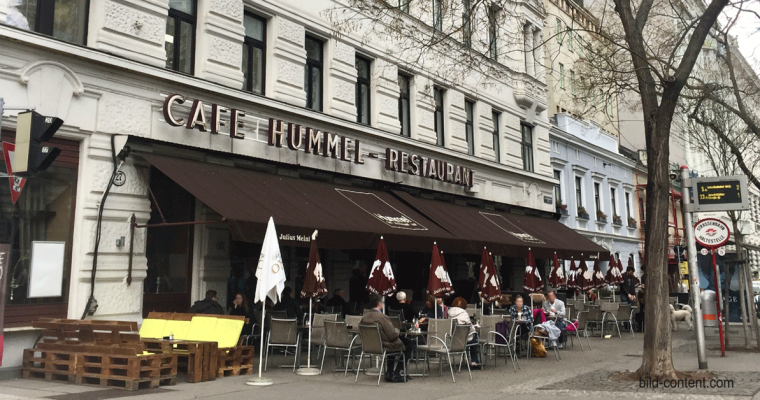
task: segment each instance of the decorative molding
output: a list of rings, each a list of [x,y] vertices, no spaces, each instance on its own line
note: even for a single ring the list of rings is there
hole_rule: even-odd
[[[84,93],[84,85],[75,73],[70,68],[63,64],[55,61],[45,60],[34,62],[21,69],[19,76],[19,82],[25,85],[29,84],[30,76],[37,70],[47,66],[63,71],[63,77],[72,85],[72,94],[78,96]]]

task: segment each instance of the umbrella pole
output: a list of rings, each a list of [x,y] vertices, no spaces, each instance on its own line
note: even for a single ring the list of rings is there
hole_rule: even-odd
[[[313,327],[312,320],[312,306],[313,298],[309,298],[309,312],[307,318],[310,318],[304,322],[308,322],[308,338],[309,342],[307,352],[307,365],[296,370],[296,375],[301,375],[312,376],[320,374],[320,370],[311,365],[311,358],[312,336],[312,331]]]
[[[266,303],[266,296],[263,302],[262,300],[262,313],[260,333],[260,359],[258,377],[250,379],[246,383],[247,385],[256,386],[268,386],[273,384],[273,381],[271,379],[262,377],[263,359],[264,351],[264,341],[265,315],[266,311],[265,307]]]

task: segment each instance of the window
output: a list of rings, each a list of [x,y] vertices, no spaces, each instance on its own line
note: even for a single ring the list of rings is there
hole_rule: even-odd
[[[398,5],[399,9],[403,12],[408,13],[409,11],[409,5],[411,1],[412,0],[399,0]]]
[[[611,209],[613,216],[618,215],[617,204],[616,189],[614,188],[610,188],[610,193]]]
[[[165,68],[188,74],[193,74],[194,68],[194,47],[196,16],[195,18],[196,6],[194,0],[170,0],[166,29],[165,42],[165,47],[167,58]]]
[[[582,178],[576,175],[575,180],[575,187],[576,203],[576,207],[581,207],[583,206],[582,185]]]
[[[551,144],[552,152],[559,153],[560,151],[560,146],[559,142],[555,141],[551,141]]]
[[[607,112],[608,116],[612,116],[613,114],[613,107],[612,96],[607,96],[606,101],[607,99]]]
[[[463,0],[462,28],[463,42],[466,47],[471,47],[472,43],[472,33],[471,0]]]
[[[583,56],[583,48],[582,39],[580,35],[578,35],[576,36],[577,42],[577,46],[578,52],[581,57]]]
[[[466,139],[468,146],[468,154],[474,155],[474,151],[475,147],[474,142],[474,102],[465,99],[466,125],[465,123],[466,131]]]
[[[599,162],[599,158],[598,157],[594,157],[593,159],[593,163],[595,167],[598,167]]]
[[[489,35],[489,57],[495,61],[498,61],[498,10],[493,7],[489,7],[488,11]]]
[[[557,181],[558,182],[554,184],[554,199],[556,204],[558,205],[562,204],[561,182],[561,171],[559,170],[554,170],[554,177]]]
[[[571,70],[570,73],[570,86],[571,94],[574,95],[576,94],[575,89],[575,74],[573,70]]]
[[[500,161],[500,119],[501,113],[497,111],[492,111],[493,133],[493,147],[495,155],[495,160],[498,164]]]
[[[29,0],[27,1],[11,1],[8,5],[9,9],[8,17],[1,21],[9,25],[51,36],[60,40],[85,45],[87,31],[89,0]],[[14,9],[20,13],[14,18],[10,18],[14,14]]]
[[[601,204],[600,187],[600,183],[596,182],[594,182],[594,194],[595,204],[596,210],[597,212],[602,211]]]
[[[433,0],[433,26],[435,30],[442,31],[443,17],[442,0]]]
[[[443,104],[444,90],[439,88],[434,88],[434,100],[435,104],[434,121],[434,126],[437,137],[437,146],[445,146],[444,135],[444,113]]]
[[[307,35],[305,40],[306,56],[304,88],[307,96],[306,101],[306,107],[316,111],[322,111],[322,100],[323,78],[322,74],[323,64],[323,42],[317,39]]]
[[[243,47],[243,61],[242,65],[244,74],[244,80],[243,89],[260,95],[264,95],[265,81],[266,36],[266,19],[251,13],[246,12],[244,18],[245,35]]]
[[[626,216],[629,218],[633,218],[632,211],[631,212],[630,193],[626,191],[625,196]]]
[[[355,59],[355,66],[357,71],[356,96],[357,122],[368,125],[370,124],[370,69],[371,61],[358,55]]]
[[[560,18],[556,18],[556,39],[559,44],[562,44],[562,21]]]
[[[568,37],[568,43],[567,41],[568,46],[568,50],[572,52],[574,51],[574,46],[573,42],[574,42],[572,30],[567,33]]]
[[[559,63],[559,80],[560,88],[564,90],[565,88],[565,74],[564,65],[561,63]]]
[[[576,149],[575,152],[575,159],[580,161],[582,159],[581,154],[582,154],[580,150]]]
[[[524,170],[531,172],[535,171],[534,170],[533,159],[533,128],[527,125],[521,124],[522,138],[522,148],[523,166]]]
[[[401,125],[401,135],[403,136],[410,137],[410,125],[411,127],[410,118],[410,85],[411,77],[403,74],[398,74],[399,94],[399,118]]]

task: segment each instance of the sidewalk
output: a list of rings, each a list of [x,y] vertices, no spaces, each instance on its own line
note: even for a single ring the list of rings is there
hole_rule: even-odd
[[[325,375],[309,377],[297,376],[288,369],[275,368],[280,364],[290,361],[281,356],[270,357],[270,369],[264,374],[276,383],[269,387],[251,387],[244,384],[251,376],[221,378],[214,381],[196,384],[181,382],[176,385],[135,392],[32,380],[0,381],[0,400],[11,399],[44,398],[62,400],[121,399],[235,399],[354,399],[369,400],[375,397],[416,400],[441,399],[567,399],[639,399],[643,397],[668,400],[721,398],[732,399],[760,399],[760,353],[730,353],[724,359],[714,350],[718,342],[708,342],[708,362],[710,370],[735,380],[734,389],[709,392],[713,394],[679,394],[667,389],[638,389],[638,382],[626,382],[626,388],[606,380],[607,371],[635,370],[641,362],[643,334],[637,333],[635,339],[628,333],[623,333],[623,338],[591,339],[592,350],[581,351],[579,344],[561,351],[562,360],[556,361],[551,351],[546,359],[520,359],[521,368],[517,373],[500,358],[495,369],[491,358],[485,371],[473,371],[472,382],[465,371],[455,373],[456,383],[452,383],[450,375],[438,376],[436,370],[428,378],[417,378],[405,384],[391,384],[382,382],[378,388],[376,378],[360,374],[357,384],[351,374],[344,378],[342,373],[327,372],[328,367],[333,365],[331,356],[325,362]],[[696,350],[693,340],[694,332],[682,330],[674,332],[673,351],[675,367],[680,370],[697,370]],[[625,391],[608,391],[614,388]]]

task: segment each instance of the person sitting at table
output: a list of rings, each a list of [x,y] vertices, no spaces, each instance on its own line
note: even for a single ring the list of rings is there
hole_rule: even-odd
[[[457,322],[457,324],[464,325],[470,324],[469,332],[467,338],[467,344],[469,345],[476,344],[470,347],[470,351],[471,369],[480,369],[479,362],[478,335],[475,328],[471,323],[470,316],[466,309],[467,307],[467,303],[465,299],[460,296],[453,300],[452,305],[448,310],[448,316]]]
[[[509,311],[513,322],[522,320],[523,321],[527,321],[523,324],[525,329],[520,328],[521,336],[527,337],[532,330],[533,324],[533,317],[531,308],[527,305],[524,304],[523,298],[521,295],[517,295],[514,300],[514,304],[510,307]]]
[[[435,296],[429,295],[426,300],[426,304],[422,311],[423,314],[432,319],[436,319],[436,318],[440,319],[444,318],[444,312],[442,308],[438,305],[434,306],[437,302]]]
[[[329,307],[340,307],[341,312],[344,316],[349,313],[349,305],[345,298],[345,290],[339,288],[334,291],[334,296],[327,301],[326,304]]]
[[[190,309],[188,313],[207,314],[213,314],[224,315],[225,313],[223,308],[217,301],[217,291],[213,290],[208,290],[205,295],[205,299],[203,300],[196,301]]]
[[[407,296],[405,292],[400,291],[396,294],[396,298],[398,301],[398,305],[395,309],[401,310],[403,315],[403,320],[406,322],[412,322],[417,315],[416,311],[412,304],[407,300]]]
[[[383,345],[383,349],[387,352],[403,352],[407,362],[409,361],[412,352],[414,348],[414,343],[405,338],[400,336],[400,332],[393,326],[389,317],[383,313],[384,302],[382,296],[374,294],[370,297],[369,305],[373,308],[363,316],[360,323],[363,324],[377,324]],[[386,382],[404,382],[404,378],[400,374],[404,367],[398,356],[388,356],[387,367],[385,375]],[[407,377],[407,380],[412,378]]]
[[[546,299],[543,303],[543,309],[546,314],[551,318],[559,318],[560,320],[565,318],[565,306],[564,302],[556,298],[556,292],[551,291],[547,293]]]
[[[250,321],[243,326],[242,334],[247,335],[252,333],[251,329],[254,321],[253,320],[252,308],[248,302],[244,293],[238,292],[235,296],[232,302],[232,309],[231,307],[229,315],[243,316]]]
[[[285,310],[287,318],[291,319],[296,318],[300,324],[302,322],[303,314],[301,308],[297,302],[293,297],[293,290],[287,285],[283,290],[281,296],[281,301],[274,305],[273,310]]]

